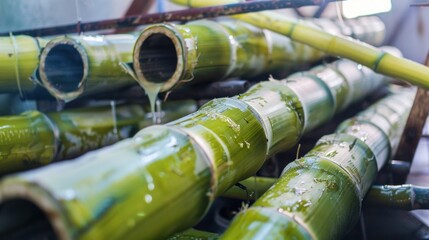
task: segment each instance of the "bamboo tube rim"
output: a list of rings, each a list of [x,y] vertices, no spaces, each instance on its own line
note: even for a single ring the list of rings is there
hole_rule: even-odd
[[[55,39],[49,42],[41,53],[39,71],[40,79],[44,86],[55,98],[66,101],[72,100],[83,94],[85,86],[89,71],[89,60],[88,55],[85,50],[83,46],[77,41],[71,38],[65,37],[67,38],[61,38]],[[70,89],[62,89],[62,85],[56,80],[52,79],[50,69],[54,68],[56,69],[61,68],[56,61],[52,62],[56,64],[51,67],[51,61],[52,54],[55,54],[55,50],[57,50],[62,47],[67,49],[70,54],[75,54],[79,55],[79,60],[78,64],[83,66],[79,74],[78,79],[72,79],[72,83],[74,86]],[[65,59],[69,57],[69,56],[63,56],[62,59]],[[70,67],[68,64],[67,68]],[[82,66],[77,66],[80,68]]]
[[[160,91],[163,92],[170,90],[176,85],[187,72],[187,64],[184,57],[187,53],[185,47],[184,40],[180,33],[175,29],[173,25],[167,24],[161,25],[154,25],[148,28],[138,37],[134,47],[133,56],[133,65],[137,76],[137,80],[142,86],[153,84],[162,84]],[[152,37],[157,37],[164,41],[171,41],[167,44],[172,44],[175,51],[176,65],[173,72],[170,65],[171,76],[167,77],[160,77],[160,79],[155,80],[146,73],[147,68],[141,60],[143,52],[145,49],[145,44],[149,44],[148,42]]]
[[[57,239],[68,240],[73,239],[68,230],[69,228],[65,222],[68,222],[63,213],[62,209],[52,195],[41,186],[33,183],[28,183],[17,180],[11,180],[3,183],[0,187],[0,206],[10,201],[18,200],[22,200],[27,201],[31,203],[41,211],[45,216],[56,235]]]

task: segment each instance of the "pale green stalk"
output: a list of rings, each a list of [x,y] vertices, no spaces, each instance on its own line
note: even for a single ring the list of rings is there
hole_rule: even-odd
[[[424,88],[429,90],[429,68],[425,66],[407,59],[397,57],[372,46],[353,39],[331,34],[309,24],[292,19],[286,17],[272,12],[263,12],[259,13],[255,13],[236,15],[232,17],[249,23],[253,25],[273,31],[289,37],[293,40],[307,45],[331,55],[347,58],[364,65],[379,73],[406,81],[410,83]],[[220,4],[215,0],[170,0],[175,3],[192,7],[202,7]],[[227,0],[221,2],[225,4],[238,3],[240,0]]]

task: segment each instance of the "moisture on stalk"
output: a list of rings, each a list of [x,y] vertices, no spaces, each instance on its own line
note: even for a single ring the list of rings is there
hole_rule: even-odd
[[[237,215],[221,239],[338,239],[344,236],[357,222],[360,214],[362,201],[365,195],[370,188],[378,172],[391,157],[397,146],[397,141],[402,133],[407,117],[412,105],[413,93],[405,90],[405,93],[390,96],[377,103],[356,117],[346,121],[340,125],[335,134],[324,136],[308,154],[288,165],[284,170],[280,179],[260,198],[249,208],[244,210]]]
[[[199,111],[168,124],[150,127],[141,131],[132,139],[124,140],[112,146],[87,154],[76,160],[49,166],[42,169],[8,177],[0,183],[0,221],[6,220],[11,223],[0,228],[0,237],[8,237],[20,234],[12,230],[35,227],[37,223],[31,220],[32,212],[52,228],[45,229],[61,239],[162,239],[191,227],[202,218],[214,199],[239,181],[254,175],[268,157],[275,153],[293,147],[304,133],[326,122],[337,112],[376,89],[383,83],[383,77],[375,74],[366,68],[347,60],[341,60],[334,63],[292,76],[282,81],[273,80],[257,84],[245,93],[233,98],[215,99],[203,106]]]

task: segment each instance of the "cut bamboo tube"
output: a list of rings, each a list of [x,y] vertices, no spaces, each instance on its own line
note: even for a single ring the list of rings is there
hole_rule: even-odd
[[[206,81],[215,81],[231,77],[241,77],[248,78],[263,74],[272,74],[277,71],[289,69],[294,66],[319,60],[324,54],[319,51],[300,43],[293,42],[288,38],[267,30],[263,30],[241,22],[229,20],[217,22],[204,20],[193,22],[184,25],[162,24],[153,25],[144,30],[136,42],[134,49],[133,65],[137,81],[144,87],[156,84],[161,84],[160,91],[164,92],[184,83],[196,83]],[[371,18],[364,21],[354,21],[345,27],[332,20],[314,20],[312,24],[318,24],[321,29],[331,32],[348,34],[368,41],[375,44],[381,44],[384,38],[384,25],[379,18]],[[368,21],[372,22],[376,27],[371,28],[367,27]],[[355,27],[362,22],[362,28]],[[348,31],[341,31],[347,27]]]
[[[120,35],[100,36],[82,36],[72,37],[68,36],[56,38],[48,42],[41,54],[39,72],[40,80],[44,86],[55,98],[66,101],[70,101],[75,99],[83,94],[99,93],[105,91],[112,90],[135,83],[133,79],[123,70],[120,64],[132,61],[132,48],[137,37],[129,33]]]
[[[392,149],[395,149],[398,136],[403,131],[408,114],[412,105],[413,91],[390,96],[380,101],[358,116],[347,121],[340,125],[335,134],[323,137],[308,154],[290,164],[285,168],[281,177],[252,207],[239,213],[221,239],[340,239],[358,222],[362,201],[375,178],[377,173],[390,158],[392,154]]]
[[[31,92],[36,89],[37,85],[32,81],[30,79],[39,64],[39,57],[41,49],[46,43],[44,40],[27,36],[19,35],[21,36],[14,36],[12,35],[8,37],[0,37],[0,93],[20,93]]]
[[[131,137],[140,129],[151,124],[151,118],[146,116],[147,112],[137,105],[120,105],[116,107],[103,107],[69,110],[44,114],[37,111],[29,111],[17,116],[0,117],[0,159],[0,175],[34,168],[49,164],[56,161],[74,158],[89,151],[112,144],[120,140]],[[167,122],[189,114],[196,110],[196,104],[192,101],[183,101],[181,102],[173,102],[165,106],[162,119]],[[176,104],[182,104],[178,108]]]
[[[234,15],[233,17],[258,27],[264,28],[281,34],[289,37],[293,40],[307,45],[331,55],[347,58],[366,66],[378,73],[397,78],[429,90],[429,68],[425,66],[407,59],[396,57],[372,46],[352,39],[328,33],[318,28],[305,23],[297,21],[275,13],[266,11],[268,12],[253,13]],[[200,7],[216,5],[219,3],[214,0],[169,0],[175,3],[192,7]],[[223,2],[230,4],[239,2],[239,0],[227,0]]]
[[[219,237],[219,235],[214,233],[205,232],[194,229],[190,229],[190,230],[185,231],[169,238],[166,240],[217,240]]]
[[[163,126],[152,126],[141,131],[132,139],[124,140],[114,145],[86,155],[76,160],[50,166],[40,170],[7,177],[0,185],[0,207],[5,211],[0,213],[0,222],[7,217],[9,225],[0,228],[0,237],[8,237],[21,226],[33,226],[33,222],[28,221],[29,211],[19,211],[26,206],[37,211],[40,217],[50,224],[52,233],[60,239],[161,239],[187,229],[197,223],[204,215],[214,198],[239,181],[254,175],[270,155],[293,147],[303,133],[327,121],[353,97],[363,97],[370,92],[360,92],[361,86],[376,82],[380,84],[384,81],[380,75],[366,74],[358,64],[347,64],[347,59],[282,81],[272,80],[258,84],[245,93],[234,98],[216,99],[208,103],[195,113]]]

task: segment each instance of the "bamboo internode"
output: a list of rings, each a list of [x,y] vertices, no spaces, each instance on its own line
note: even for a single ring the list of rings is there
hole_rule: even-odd
[[[264,162],[267,157],[281,150],[285,150],[295,145],[303,133],[329,120],[333,114],[351,101],[369,94],[363,86],[373,86],[373,90],[383,82],[383,77],[347,60],[342,60],[334,64],[312,70],[281,81],[272,80],[258,84],[245,93],[233,98],[216,99],[208,103],[195,113],[163,126],[152,126],[141,131],[132,139],[124,140],[114,145],[86,155],[76,160],[46,167],[38,171],[33,171],[8,177],[0,184],[0,200],[1,204],[0,221],[6,219],[10,224],[0,227],[0,236],[5,237],[13,235],[12,229],[35,226],[33,222],[21,220],[28,219],[30,211],[20,211],[29,208],[34,210],[44,222],[50,224],[50,231],[61,239],[138,239],[143,237],[149,239],[161,239],[189,228],[199,221],[216,197],[239,181],[254,175]]]
[[[392,152],[397,146],[397,138],[402,132],[412,104],[412,92],[406,92],[385,98],[356,117],[345,122],[337,129],[336,134],[324,136],[308,154],[288,165],[283,172],[282,177],[250,208],[239,213],[221,239],[339,239],[352,228],[358,219],[363,198],[369,189],[376,176],[379,169],[390,159]]]
[[[66,101],[71,101],[84,94],[98,93],[131,85],[136,82],[122,68],[120,64],[132,61],[132,48],[137,37],[129,33],[120,35],[98,36],[80,36],[72,37],[68,36],[56,38],[48,42],[41,54],[39,71],[40,79],[44,86],[55,98]]]
[[[318,28],[305,23],[290,19],[284,16],[270,12],[261,12],[259,13],[253,13],[234,15],[234,18],[247,22],[255,26],[267,29],[289,37],[293,40],[310,46],[331,55],[347,58],[354,61],[362,64],[370,68],[376,72],[400,79],[429,90],[429,68],[425,66],[407,59],[397,57],[385,52],[370,45],[351,39],[329,33]],[[171,0],[172,2],[186,6],[193,7],[202,7],[220,4],[216,0]],[[240,2],[239,0],[224,0],[224,4],[230,4]]]
[[[39,64],[39,57],[41,49],[46,43],[45,40],[21,35],[17,36],[11,35],[8,37],[0,37],[0,93],[20,93],[31,92],[36,89],[36,84],[32,81],[30,79]]]
[[[217,22],[207,20],[188,23],[184,25],[164,24],[153,25],[144,30],[137,40],[134,50],[133,65],[137,81],[144,87],[151,84],[161,84],[161,91],[167,91],[184,83],[196,83],[206,81],[216,81],[230,77],[254,77],[261,74],[273,74],[280,70],[284,70],[321,59],[326,54],[306,45],[292,41],[288,38],[267,30],[260,29],[239,21],[225,20]],[[368,17],[357,20],[351,20],[341,24],[335,20],[318,19],[307,22],[329,32],[337,34],[346,34],[369,42],[378,45],[384,40],[385,26],[378,17]]]
[[[152,119],[147,116],[148,112],[138,105],[121,105],[112,107],[97,107],[69,110],[44,114],[38,111],[29,111],[17,116],[10,116],[0,117],[0,151],[1,155],[0,166],[0,175],[34,168],[49,164],[56,161],[74,158],[82,154],[119,141],[132,136],[141,128],[152,124]],[[171,112],[171,104],[166,105],[161,119],[168,122],[196,111],[196,104],[192,101],[182,101],[180,107],[175,108],[175,112]]]

